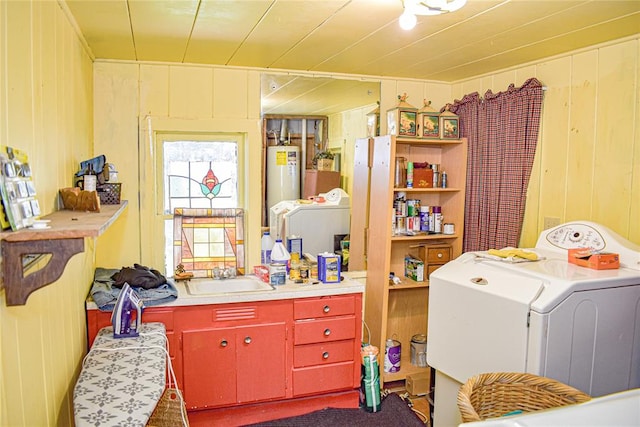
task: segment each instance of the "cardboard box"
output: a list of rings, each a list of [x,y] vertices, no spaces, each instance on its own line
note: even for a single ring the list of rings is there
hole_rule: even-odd
[[[427,371],[421,372],[408,374],[406,377],[405,387],[408,393],[413,396],[420,396],[429,394],[430,386],[430,369],[425,370]]]
[[[414,188],[433,188],[433,170],[430,168],[415,168],[413,172],[413,184]]]
[[[569,249],[568,254],[568,262],[577,265],[597,270],[614,269],[619,269],[619,255],[614,253],[601,253],[588,248],[575,248],[573,249]]]
[[[416,281],[424,281],[424,262],[420,260],[409,255],[405,256],[405,276],[412,279]]]

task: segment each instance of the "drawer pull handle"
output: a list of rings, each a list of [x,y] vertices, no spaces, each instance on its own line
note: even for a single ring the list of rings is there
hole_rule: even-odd
[[[329,336],[331,332],[329,328],[328,328],[324,330],[324,334],[325,336]]]
[[[247,336],[244,340],[245,344],[250,344],[252,340],[251,337]]]
[[[322,356],[322,358],[326,360],[327,359],[329,358],[329,352],[327,352],[325,351]]]
[[[227,347],[228,343],[228,341],[223,339],[220,343],[220,346],[223,347]]]
[[[443,256],[443,254],[442,253],[438,253],[437,256],[438,258],[442,258]]]
[[[323,308],[323,312],[325,313],[329,313],[330,311],[330,307],[327,305],[326,304]]]

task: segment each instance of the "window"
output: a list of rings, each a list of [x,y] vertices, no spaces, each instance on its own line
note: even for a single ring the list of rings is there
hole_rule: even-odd
[[[164,208],[165,214],[172,214],[175,208],[233,208],[238,207],[238,148],[236,142],[222,141],[163,141],[163,150]]]
[[[235,236],[236,232],[231,234],[213,226],[216,222],[217,213],[234,211],[239,207],[239,137],[190,135],[159,135],[160,151],[162,155],[158,157],[158,181],[162,182],[162,198],[158,193],[158,201],[162,201],[158,209],[164,217],[165,245],[165,267],[167,276],[172,276],[176,266],[175,260],[180,260],[184,256],[189,259],[190,267],[194,268],[196,260],[205,260],[208,270],[216,266],[244,266],[244,259],[238,261],[236,257],[244,257],[242,246],[238,248],[236,239],[228,236]],[[193,223],[189,222],[188,240],[174,225],[174,214],[177,208],[181,214],[176,223],[183,223],[182,212],[190,212],[187,216],[199,216],[199,220],[209,224],[209,227],[193,227]],[[241,224],[243,216],[239,215]]]

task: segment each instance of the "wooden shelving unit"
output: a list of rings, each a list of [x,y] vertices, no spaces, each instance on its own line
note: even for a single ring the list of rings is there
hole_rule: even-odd
[[[462,250],[462,237],[464,233],[464,208],[466,177],[467,139],[451,140],[407,138],[388,136],[375,137],[370,182],[372,208],[369,212],[367,263],[367,280],[365,304],[365,320],[371,332],[371,343],[380,348],[380,354],[384,355],[386,339],[391,338],[400,341],[402,347],[400,371],[395,373],[382,372],[383,383],[404,380],[408,375],[430,369],[413,366],[410,361],[411,339],[415,334],[427,334],[429,290],[429,281],[417,282],[404,277],[404,258],[406,254],[415,253],[415,247],[420,244],[451,245],[453,258],[459,256]],[[445,222],[455,224],[455,233],[450,235],[439,234],[393,235],[393,202],[397,192],[404,192],[410,199],[420,199],[422,205],[441,206]],[[397,156],[405,157],[408,161],[435,163],[448,173],[448,188],[394,188],[395,160]],[[390,272],[401,278],[401,283],[393,286],[389,282]]]
[[[50,220],[49,228],[43,229],[23,229],[15,231],[0,232],[2,251],[3,280],[6,296],[6,302],[8,306],[25,304],[29,295],[36,290],[53,282],[59,278],[69,260],[73,255],[84,251],[84,237],[98,237],[118,218],[127,206],[127,200],[117,205],[101,205],[101,212],[83,212],[64,210],[58,211],[41,218]],[[41,269],[25,276],[25,271],[22,260],[24,255],[51,255],[48,263]]]

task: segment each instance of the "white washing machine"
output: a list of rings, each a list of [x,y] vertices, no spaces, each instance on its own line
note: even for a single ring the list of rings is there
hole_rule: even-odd
[[[516,263],[487,258],[484,252],[466,253],[435,271],[430,277],[427,362],[436,370],[433,425],[437,427],[456,426],[461,422],[456,402],[459,386],[473,375],[488,372],[526,372],[555,379],[590,394],[594,397],[640,387],[640,248],[603,226],[591,222],[575,221],[542,232],[533,251],[541,257],[538,261]],[[568,263],[568,248],[588,247],[601,252],[619,253],[621,268],[613,270],[596,270]]]

